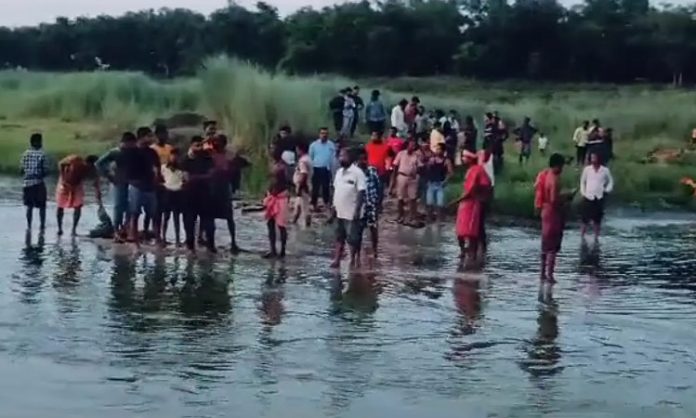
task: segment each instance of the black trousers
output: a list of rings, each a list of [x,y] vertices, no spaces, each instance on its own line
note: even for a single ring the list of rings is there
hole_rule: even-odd
[[[587,148],[586,146],[576,146],[576,163],[579,165],[584,165],[586,156]]]
[[[328,168],[314,168],[312,178],[312,192],[311,203],[313,206],[317,205],[320,194],[326,206],[330,205],[330,193],[331,173]]]
[[[335,130],[337,133],[341,131],[343,126],[343,116],[342,112],[334,112],[332,115],[333,122]]]
[[[183,215],[184,228],[186,236],[186,245],[188,249],[194,249],[197,237],[196,230],[196,222],[200,220],[201,229],[205,234],[207,240],[206,243],[209,248],[215,248],[215,223],[211,212],[209,208],[203,208],[200,203],[190,204],[193,202],[187,202]]]

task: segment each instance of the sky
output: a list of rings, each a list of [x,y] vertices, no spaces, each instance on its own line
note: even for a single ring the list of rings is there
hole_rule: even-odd
[[[0,26],[7,26],[11,27],[33,25],[43,22],[53,22],[56,17],[63,16],[74,18],[80,16],[94,16],[102,14],[113,15],[120,15],[128,11],[134,11],[146,9],[157,9],[165,7],[173,8],[182,7],[192,9],[207,14],[226,5],[228,0],[23,0],[0,0]],[[307,5],[318,8],[340,2],[344,0],[266,0],[266,2],[277,7],[282,14],[287,14]],[[257,0],[240,0],[236,3],[246,6],[253,6]],[[673,4],[686,3],[689,0],[672,0]],[[566,4],[571,4],[580,0],[560,0]]]

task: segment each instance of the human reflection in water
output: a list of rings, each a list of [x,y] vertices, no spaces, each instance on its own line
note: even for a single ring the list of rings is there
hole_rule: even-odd
[[[373,369],[371,365],[379,363],[382,352],[381,348],[370,343],[377,338],[373,333],[375,326],[374,314],[378,308],[379,282],[375,276],[358,270],[349,271],[345,280],[338,271],[332,279],[331,298],[332,303],[331,314],[341,320],[331,321],[328,338],[327,350],[331,360],[324,372],[329,383],[324,390],[329,403],[324,415],[337,416],[345,415],[340,412],[349,409],[351,402],[362,397],[374,384]]]
[[[214,261],[210,259],[200,259],[188,258],[185,271],[184,283],[179,292],[180,299],[179,306],[182,314],[188,319],[187,324],[194,328],[199,328],[214,324],[227,318],[231,312],[231,300],[229,292],[230,279],[228,275],[216,270]]]
[[[553,285],[541,284],[539,288],[539,292],[538,296],[539,300],[537,322],[538,326],[536,334],[532,340],[527,343],[525,349],[528,359],[521,363],[521,368],[529,373],[532,378],[541,379],[540,384],[543,384],[543,378],[554,376],[562,371],[563,367],[558,364],[561,358],[561,350],[558,346],[556,341],[559,334],[558,317],[558,305],[553,296]]]
[[[165,297],[165,292],[167,288],[167,278],[166,259],[162,253],[155,253],[152,265],[150,265],[149,254],[143,257],[144,280],[143,299],[143,311],[159,311],[164,307]],[[172,275],[176,278],[176,272]]]
[[[476,279],[464,278],[458,278],[454,281],[453,288],[454,301],[458,312],[458,328],[460,335],[469,335],[475,332],[482,309],[482,302],[480,290],[481,281]]]
[[[282,322],[282,317],[285,310],[283,302],[284,296],[284,290],[283,286],[287,280],[287,269],[283,266],[276,271],[273,267],[267,273],[262,285],[261,294],[261,301],[260,310],[261,320],[264,325],[268,327],[272,327],[278,325]]]
[[[127,317],[133,309],[135,302],[134,294],[135,290],[134,280],[136,273],[136,266],[135,262],[130,256],[122,254],[113,254],[113,266],[111,276],[111,289],[112,297],[110,301],[110,306],[114,311]]]
[[[80,274],[82,270],[82,264],[80,248],[76,239],[73,237],[67,245],[67,250],[62,244],[57,244],[55,248],[56,272],[53,284],[55,288],[66,290],[75,287],[78,283]]]
[[[38,302],[37,297],[43,287],[46,277],[43,271],[43,267],[45,260],[45,256],[44,252],[45,246],[44,233],[39,234],[36,245],[33,244],[31,232],[27,231],[25,237],[25,245],[20,254],[19,259],[22,267],[20,274],[15,275],[15,279],[22,289],[21,294],[21,302],[30,304]]]
[[[277,370],[277,351],[284,341],[273,337],[273,331],[275,327],[281,324],[285,309],[283,301],[284,297],[284,285],[287,280],[287,269],[281,266],[277,271],[275,265],[271,265],[262,282],[258,312],[262,326],[258,337],[258,341],[260,349],[257,356],[254,371],[255,376],[260,380],[262,389],[256,395],[259,402],[264,405],[269,405],[271,400],[268,396],[272,386],[278,383]]]
[[[591,245],[583,240],[581,244],[580,251],[580,269],[581,273],[593,273],[600,269],[601,269],[600,263],[600,259],[601,251],[600,244],[597,242]]]
[[[470,365],[469,357],[473,349],[480,348],[490,345],[490,343],[484,342],[472,342],[463,337],[476,333],[481,316],[483,304],[480,289],[482,281],[471,277],[462,277],[455,280],[452,287],[452,294],[457,313],[455,322],[448,339],[450,346],[450,350],[444,357],[461,367],[466,367]]]
[[[368,273],[358,270],[353,270],[348,273],[347,281],[344,288],[344,282],[339,272],[332,280],[331,285],[331,299],[333,303],[332,314],[341,314],[347,312],[355,312],[363,314],[373,314],[378,309],[378,305],[379,284],[374,273]]]

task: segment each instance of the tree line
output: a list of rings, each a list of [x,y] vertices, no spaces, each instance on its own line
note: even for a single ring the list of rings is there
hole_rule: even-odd
[[[268,3],[258,3],[253,10],[232,4],[207,16],[185,9],[134,12],[117,17],[62,19],[32,27],[0,28],[0,67],[58,71],[106,69],[143,71],[156,76],[171,77],[195,73],[206,56],[224,53],[255,62],[265,67],[297,74],[318,73],[338,73],[356,77],[456,75],[486,79],[517,79],[595,82],[631,82],[635,81],[689,83],[696,80],[696,6],[650,5],[649,0],[586,0],[581,4],[566,8],[556,0],[387,0],[375,3],[366,1],[342,4],[321,9],[303,8],[284,18]]]

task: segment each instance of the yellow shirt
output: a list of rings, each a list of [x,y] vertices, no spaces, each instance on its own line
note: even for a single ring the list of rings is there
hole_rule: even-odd
[[[589,134],[589,129],[585,129],[584,127],[578,127],[575,131],[573,138],[573,140],[578,147],[584,147],[587,145]]]
[[[440,144],[445,144],[445,138],[443,134],[436,129],[431,130],[430,139],[430,148],[432,152],[436,152],[439,145]]]
[[[157,154],[159,158],[161,165],[165,165],[169,162],[169,158],[174,147],[169,144],[160,145],[158,144],[154,144],[150,146]]]

